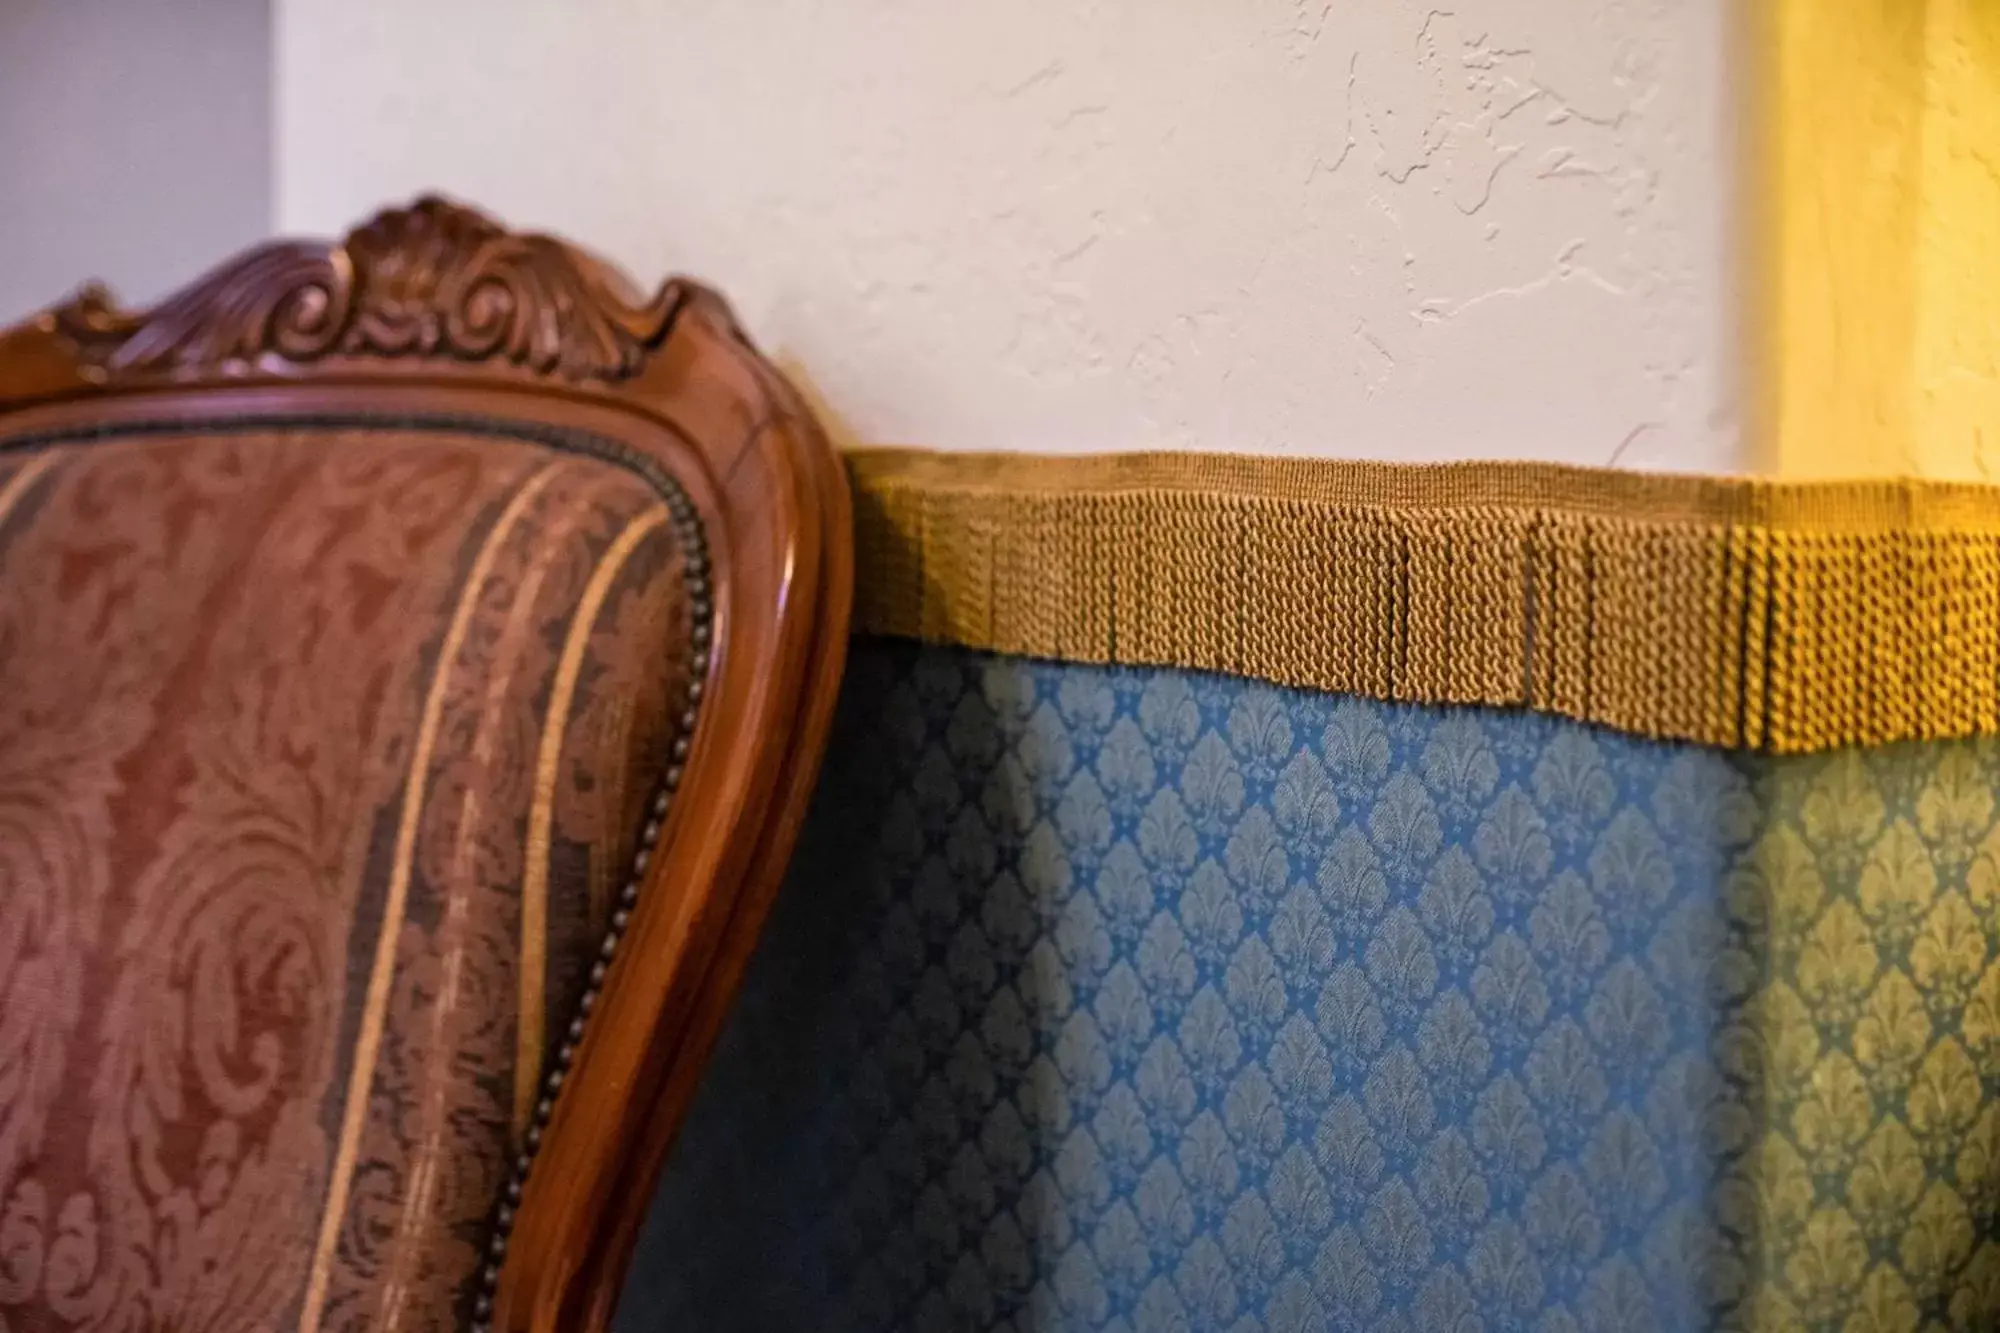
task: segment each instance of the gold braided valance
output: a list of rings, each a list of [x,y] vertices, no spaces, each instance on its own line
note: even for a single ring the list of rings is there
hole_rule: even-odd
[[[865,450],[848,455],[857,488],[857,629],[1039,657],[1200,668],[1394,700],[1521,705],[1650,736],[1783,752],[2000,731],[2000,489],[1908,482],[1801,484],[1642,475],[1535,464],[1399,465],[1173,454],[1061,458]]]

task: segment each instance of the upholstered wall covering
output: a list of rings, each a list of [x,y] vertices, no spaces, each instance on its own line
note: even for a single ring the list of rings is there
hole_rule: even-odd
[[[621,1320],[623,1328],[1084,1330],[1557,1329],[1835,1328],[1989,1327],[2000,1314],[2000,961],[1999,746],[1968,739],[1772,758],[1659,742],[1526,712],[1388,703],[1181,670],[1061,665],[883,640],[860,640],[812,828],[664,1187]]]
[[[1993,1328],[2000,1314],[2000,501],[1981,487],[1903,484],[1812,486],[1636,477],[1523,465],[1437,468],[1189,457],[1054,460],[877,453],[855,457],[859,626],[837,735],[807,839],[659,1198],[624,1313],[625,1329],[1284,1331]]]

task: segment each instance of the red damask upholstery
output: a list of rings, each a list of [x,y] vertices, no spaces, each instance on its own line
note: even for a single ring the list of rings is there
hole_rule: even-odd
[[[729,564],[771,534],[715,474],[699,432],[729,408],[678,384],[654,389],[655,421],[454,395],[467,366],[419,364],[435,378],[416,393],[279,391],[244,402],[255,359],[196,365],[235,396],[143,393],[189,377],[185,361],[142,371],[115,395],[72,335],[82,392],[29,395],[0,419],[0,1330],[328,1330],[602,1326],[637,1216],[608,1186],[644,1192],[755,929],[820,746],[811,697],[831,689],[826,620],[845,621],[845,558],[812,551],[820,586],[802,629]],[[784,421],[811,476],[834,476],[808,422],[727,328],[768,399],[750,428],[712,431],[732,458]],[[519,286],[412,297],[404,264],[399,296],[491,319],[534,299]],[[820,492],[777,528],[845,537],[844,494]],[[49,344],[59,320],[0,340],[0,385]],[[560,1150],[577,1162],[552,1186],[532,1166]],[[501,356],[510,387],[547,372]]]

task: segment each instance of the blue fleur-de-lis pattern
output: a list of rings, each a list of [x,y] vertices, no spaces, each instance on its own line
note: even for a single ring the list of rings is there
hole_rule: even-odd
[[[2000,751],[1975,741],[1777,761],[1645,741],[1528,713],[1391,705],[1172,670],[1100,669],[858,640],[816,811],[662,1188],[620,1317],[621,1328],[1291,1333],[1327,1329],[1987,1328],[2000,1318],[2000,833],[1995,827]]]

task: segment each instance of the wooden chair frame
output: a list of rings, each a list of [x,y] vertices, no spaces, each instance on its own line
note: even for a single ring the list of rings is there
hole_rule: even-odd
[[[815,776],[844,657],[853,579],[850,501],[840,462],[792,389],[746,340],[719,295],[679,278],[644,300],[606,263],[550,237],[512,233],[477,212],[434,197],[383,213],[339,241],[280,241],[245,252],[147,312],[121,313],[97,286],[0,337],[0,449],[20,438],[152,422],[245,417],[479,417],[590,434],[660,462],[689,498],[706,549],[708,603],[697,601],[698,709],[670,815],[635,873],[636,900],[587,1004],[579,1039],[554,1055],[549,1094],[501,1201],[474,1325],[514,1331],[589,1333],[607,1328],[664,1157],[688,1104],[789,856]]]

